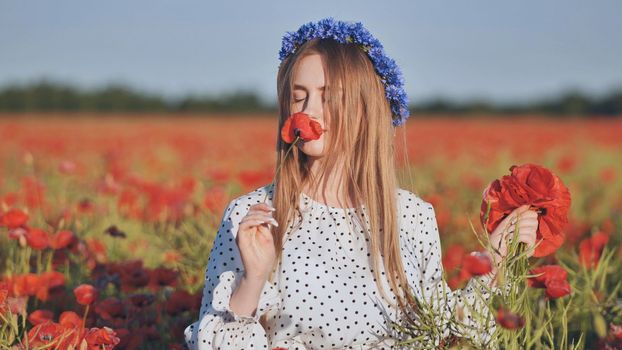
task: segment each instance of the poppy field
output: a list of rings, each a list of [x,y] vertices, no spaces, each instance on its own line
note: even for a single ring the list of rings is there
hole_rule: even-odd
[[[233,198],[272,182],[276,165],[275,145],[279,132],[276,117],[269,115],[238,116],[232,115],[191,116],[175,115],[58,115],[3,115],[0,119],[0,349],[58,348],[63,349],[184,349],[183,330],[198,317],[205,267],[225,207]],[[555,235],[555,246],[534,257],[516,260],[518,295],[512,300],[494,301],[497,346],[504,348],[563,349],[622,349],[622,180],[622,119],[551,119],[537,116],[457,118],[415,115],[395,134],[399,184],[433,204],[442,241],[446,279],[452,289],[464,287],[468,280],[482,273],[480,257],[472,252],[481,250],[482,215],[484,191],[492,181],[510,173],[510,166],[531,163],[545,167],[562,180],[570,195],[567,219]],[[460,340],[441,340],[439,347],[460,345]]]

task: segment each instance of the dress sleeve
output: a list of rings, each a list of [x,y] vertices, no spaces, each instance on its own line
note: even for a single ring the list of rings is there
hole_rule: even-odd
[[[210,253],[205,275],[205,282],[199,315],[199,319],[185,328],[184,334],[186,343],[189,349],[194,350],[221,349],[267,349],[269,343],[266,332],[259,322],[259,317],[273,308],[279,308],[282,302],[279,291],[273,283],[266,281],[259,299],[258,306],[254,316],[239,315],[233,312],[229,306],[230,297],[239,284],[244,272],[244,267],[236,241],[236,237],[239,223],[248,211],[249,204],[243,205],[238,197],[229,203],[224,213]]]
[[[488,287],[492,279],[492,274],[483,275],[471,278],[463,289],[451,290],[444,279],[442,262],[441,243],[434,209],[432,204],[422,200],[418,200],[410,206],[409,215],[405,216],[408,235],[405,244],[407,248],[404,254],[407,275],[411,285],[411,290],[418,300],[422,300],[429,306],[424,313],[428,316],[422,317],[414,313],[417,321],[432,327],[435,332],[424,332],[425,342],[429,344],[432,342],[438,346],[442,340],[452,335],[469,339],[480,348],[485,348],[495,330],[496,324],[493,313],[488,308],[487,302],[490,298],[490,292],[497,293],[499,289]]]

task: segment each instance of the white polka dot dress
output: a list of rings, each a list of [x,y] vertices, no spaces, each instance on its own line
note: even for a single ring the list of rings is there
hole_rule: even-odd
[[[244,268],[235,239],[239,223],[252,205],[262,202],[268,191],[267,202],[271,205],[272,185],[267,185],[232,200],[225,210],[211,251],[207,268],[199,319],[185,329],[185,341],[191,350],[224,349],[269,349],[280,347],[290,349],[394,349],[393,344],[399,336],[390,326],[390,320],[397,321],[401,314],[385,302],[376,286],[368,245],[369,241],[357,220],[355,211],[365,208],[336,208],[320,203],[301,193],[300,200],[303,222],[292,231],[289,225],[282,253],[282,260],[274,272],[273,282],[267,281],[262,291],[256,312],[252,317],[235,314],[229,307],[229,300],[244,273]],[[423,296],[430,302],[437,289],[446,297],[437,307],[448,315],[468,304],[482,308],[474,297],[476,284],[473,278],[463,290],[451,291],[442,278],[440,241],[433,206],[408,190],[397,189],[401,251],[407,278],[414,294],[419,298]],[[383,287],[389,297],[395,298],[380,264]],[[470,327],[482,327],[471,320],[467,310],[463,319],[464,325]],[[268,317],[266,329],[258,322],[263,313]],[[446,335],[465,330],[445,328]],[[478,277],[479,283],[488,283],[489,276]],[[495,322],[486,326],[491,334]],[[471,331],[477,336],[484,340],[480,332]],[[445,327],[441,319],[438,327]]]

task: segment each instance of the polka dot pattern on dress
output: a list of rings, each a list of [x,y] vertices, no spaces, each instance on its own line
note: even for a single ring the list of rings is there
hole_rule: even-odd
[[[205,281],[199,319],[185,329],[185,342],[191,350],[222,349],[271,349],[279,346],[289,349],[394,349],[395,336],[388,322],[399,319],[399,313],[382,299],[376,285],[369,250],[369,239],[356,219],[356,211],[361,210],[366,215],[364,206],[357,208],[337,208],[316,201],[302,193],[299,202],[303,214],[301,225],[292,230],[292,224],[284,244],[281,263],[274,272],[273,282],[266,281],[254,316],[237,315],[229,307],[229,300],[244,273],[244,268],[235,239],[239,223],[252,205],[262,202],[267,192],[267,202],[271,204],[272,185],[267,185],[232,200],[225,210],[213,244],[205,273]],[[407,278],[414,294],[429,301],[435,290],[447,289],[446,300],[437,307],[448,312],[457,305],[473,301],[475,284],[470,282],[464,290],[450,291],[441,277],[442,273],[439,235],[432,205],[407,190],[397,189],[401,251]],[[381,263],[380,266],[381,282],[386,292],[395,300]],[[259,317],[265,314],[268,322],[265,330],[259,322]]]

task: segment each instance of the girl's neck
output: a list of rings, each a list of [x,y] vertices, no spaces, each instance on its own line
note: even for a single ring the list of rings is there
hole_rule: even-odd
[[[317,184],[312,188],[308,181],[303,183],[301,191],[314,200],[318,202],[323,203],[329,206],[345,208],[359,207],[358,203],[353,204],[349,197],[349,193],[342,193],[345,187],[343,168],[339,167],[335,167],[334,172],[319,180]],[[315,179],[319,178],[323,160],[323,157],[317,158],[312,157],[309,159],[310,165],[309,169]]]
[[[321,186],[321,184],[318,189],[311,189],[307,184],[303,184],[301,191],[309,197],[316,201],[332,207],[350,208],[358,206],[351,202],[347,197],[347,195],[343,195],[338,189],[340,188],[334,184],[330,185]]]

